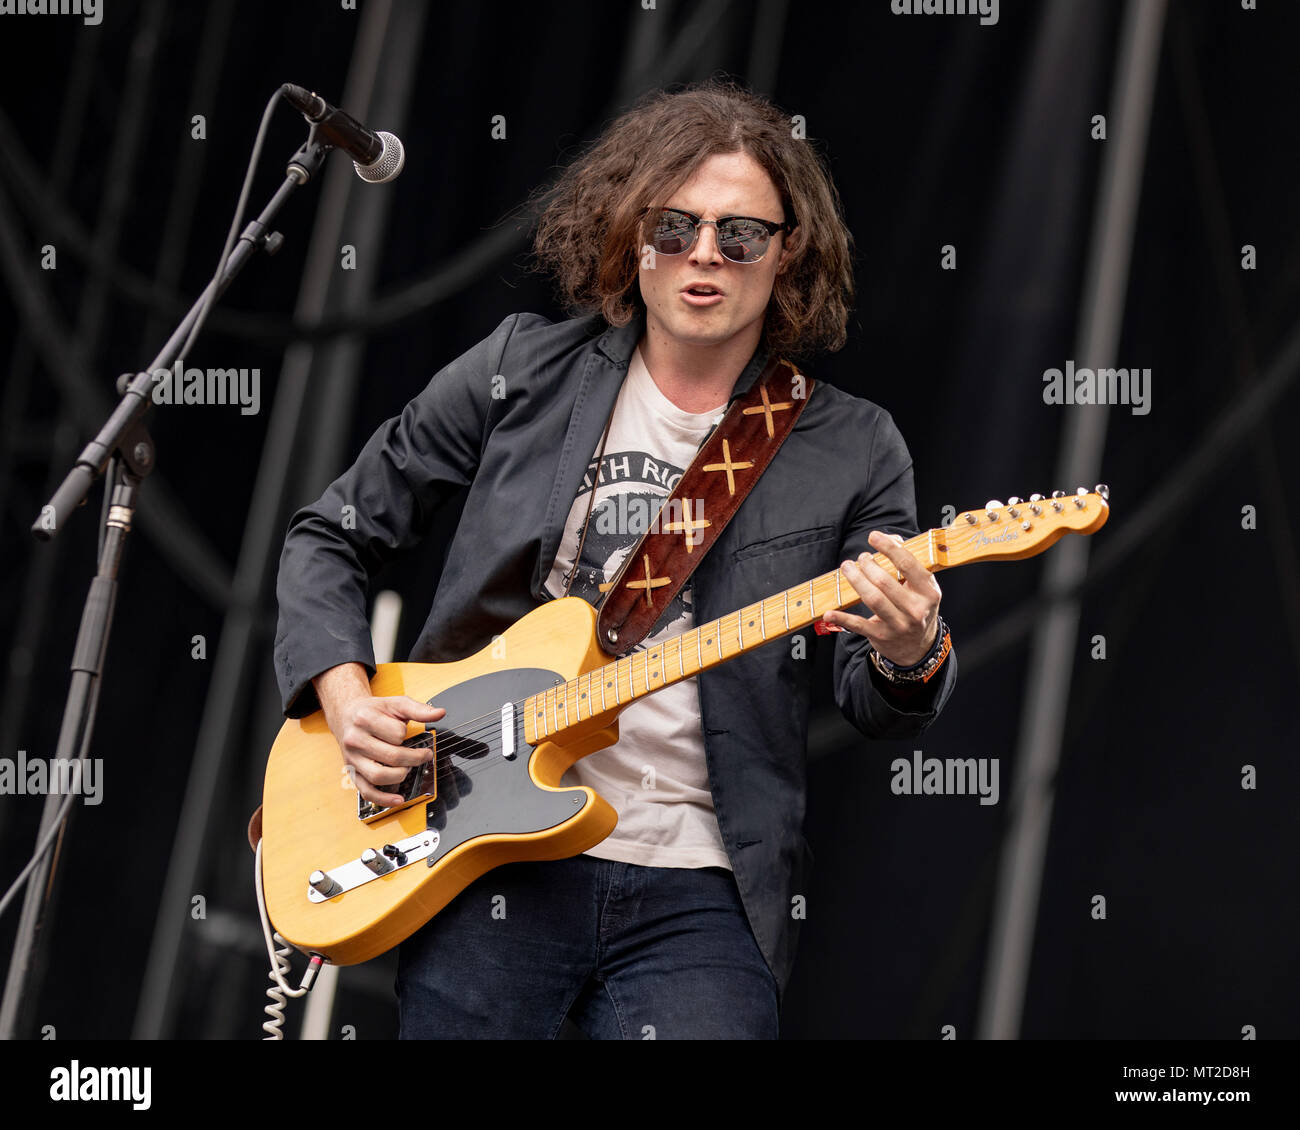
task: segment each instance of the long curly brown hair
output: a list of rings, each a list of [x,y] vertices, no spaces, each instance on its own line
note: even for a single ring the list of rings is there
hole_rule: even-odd
[[[600,312],[611,325],[625,325],[643,305],[637,281],[643,210],[660,205],[710,156],[745,151],[767,172],[780,194],[787,219],[796,221],[790,264],[776,278],[764,325],[764,340],[776,353],[803,358],[821,349],[838,350],[844,343],[853,294],[850,234],[843,220],[841,203],[824,158],[809,140],[795,137],[791,118],[766,100],[732,82],[714,79],[673,92],[653,91],[616,120],[534,203],[542,209],[533,245],[538,267],[554,274],[567,307],[574,313]]]

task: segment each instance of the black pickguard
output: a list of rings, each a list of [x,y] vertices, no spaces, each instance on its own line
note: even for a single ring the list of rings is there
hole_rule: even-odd
[[[427,826],[440,834],[439,846],[427,859],[430,867],[463,842],[482,835],[536,832],[556,826],[582,810],[573,798],[585,799],[579,791],[552,793],[536,786],[527,770],[532,749],[524,740],[523,700],[565,681],[558,673],[538,668],[522,668],[484,674],[439,692],[430,703],[447,711],[445,716],[430,727],[436,735],[437,765],[436,799],[427,803]],[[515,756],[509,760],[501,754],[501,706],[508,701],[516,703],[514,730]]]

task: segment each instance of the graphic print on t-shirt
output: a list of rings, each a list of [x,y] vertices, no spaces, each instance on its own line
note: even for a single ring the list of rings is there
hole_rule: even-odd
[[[596,487],[597,497],[585,527],[579,525],[579,539],[583,536],[581,558],[572,574],[569,595],[579,597],[600,608],[607,591],[629,553],[639,544],[684,470],[642,451],[626,451],[607,454],[601,464]],[[655,636],[686,616],[691,608],[689,584],[672,599],[647,636]],[[570,523],[587,512],[594,464],[588,469],[571,510]],[[566,574],[560,584],[570,581]]]

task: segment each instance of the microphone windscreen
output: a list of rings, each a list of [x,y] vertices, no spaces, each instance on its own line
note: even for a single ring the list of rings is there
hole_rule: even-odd
[[[405,158],[404,149],[399,139],[393,134],[379,130],[376,135],[383,142],[383,149],[379,157],[370,165],[363,165],[354,161],[354,168],[361,178],[371,183],[384,183],[393,179],[403,170]]]

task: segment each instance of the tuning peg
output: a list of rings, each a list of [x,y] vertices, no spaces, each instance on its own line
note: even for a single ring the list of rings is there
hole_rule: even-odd
[[[998,521],[998,516],[997,511],[1003,505],[999,500],[993,499],[986,502],[986,516],[991,521]]]
[[[1103,500],[1108,500],[1109,496],[1109,489],[1107,484],[1097,484],[1094,489],[1094,492],[1098,494]]]
[[[1043,500],[1043,496],[1039,493],[1035,493],[1030,496],[1030,502],[1038,502]]]
[[[965,518],[969,524],[977,524],[977,520],[975,516],[972,512],[965,512]]]
[[[1022,501],[1018,496],[1010,496],[1008,500],[1008,506],[1014,506],[1019,505]]]
[[[1057,499],[1065,497],[1065,492],[1062,490],[1056,490],[1052,492],[1052,498]]]

